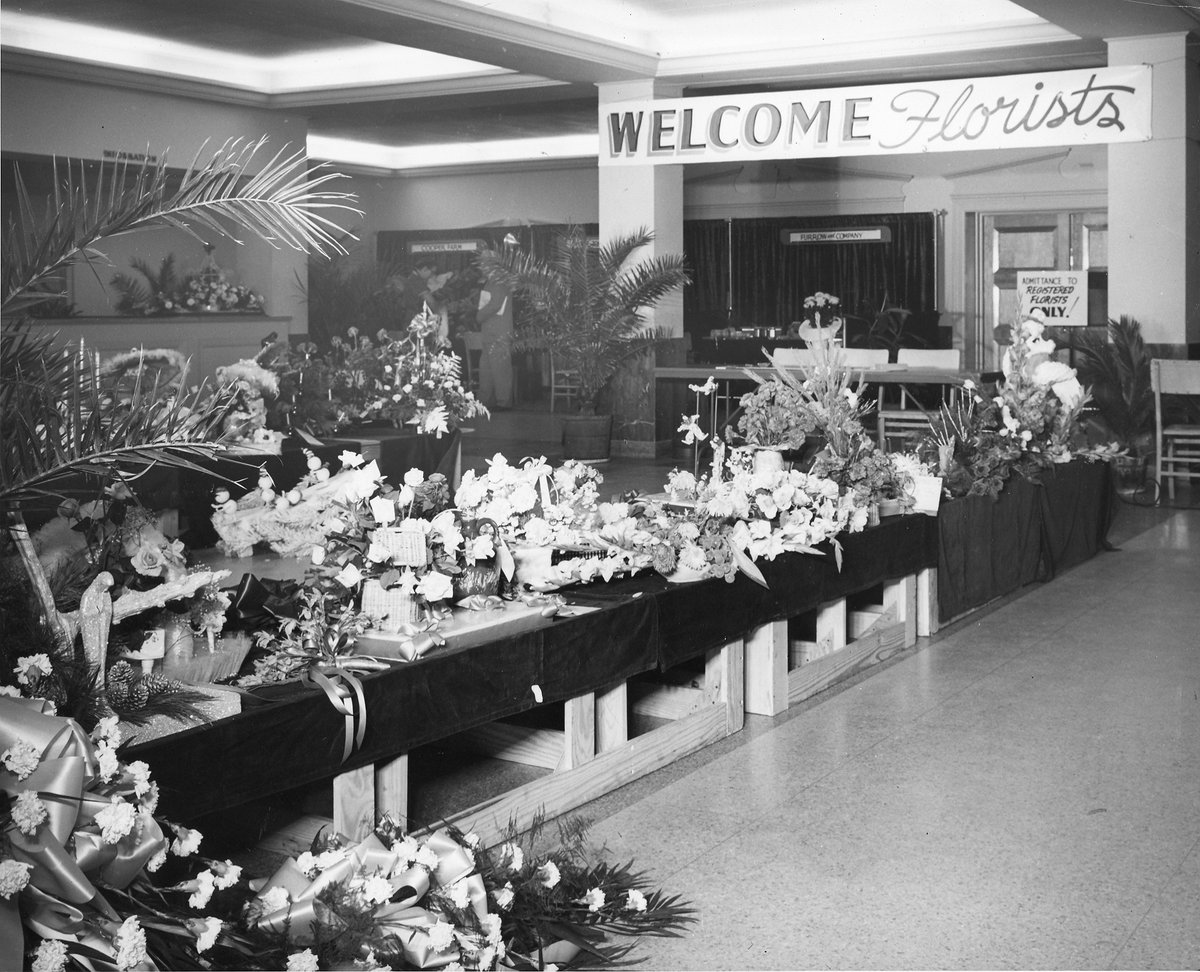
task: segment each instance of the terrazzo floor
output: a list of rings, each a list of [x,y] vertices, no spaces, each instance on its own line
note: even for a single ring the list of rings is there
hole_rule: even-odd
[[[1152,969],[1200,968],[1200,510],[1122,506],[1112,534],[1119,548],[951,626],[892,663],[774,718],[749,716],[745,731],[579,810],[593,821],[591,835],[614,859],[633,859],[667,890],[683,894],[698,908],[699,922],[681,939],[644,939],[635,951],[642,969]],[[553,417],[506,412],[478,442],[490,438],[510,457],[528,442],[553,459]],[[650,487],[676,462],[661,461],[603,466],[607,488]]]

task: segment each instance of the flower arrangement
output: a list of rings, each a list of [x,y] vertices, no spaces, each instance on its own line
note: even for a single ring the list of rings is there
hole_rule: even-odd
[[[262,297],[245,286],[232,284],[219,270],[216,275],[201,273],[189,276],[179,292],[163,301],[164,310],[177,313],[216,312],[265,313],[265,305]]]
[[[290,969],[439,967],[540,969],[582,958],[589,968],[625,961],[636,944],[612,939],[677,935],[696,917],[680,897],[664,895],[628,864],[610,864],[587,843],[587,824],[575,817],[559,822],[560,842],[550,850],[539,818],[524,836],[511,829],[496,850],[485,849],[477,836],[448,827],[411,835],[385,816],[367,838],[356,843],[336,834],[320,834],[305,852],[286,860],[268,877],[250,882],[238,864],[202,855],[203,833],[157,817],[158,788],[145,761],[124,762],[118,754],[122,734],[115,718],[102,719],[90,735],[44,700],[0,698],[0,788],[8,807],[0,842],[0,897],[16,923],[0,941],[0,963],[50,972],[99,964],[124,972],[145,968]]]
[[[670,578],[677,565],[697,574],[733,580],[739,570],[762,584],[761,573],[752,563],[759,559],[773,560],[782,552],[819,553],[816,546],[828,540],[841,561],[837,534],[860,531],[866,524],[866,511],[851,494],[845,494],[833,480],[796,470],[755,471],[729,461],[710,478],[676,470],[669,475],[667,493],[685,505],[682,512],[659,513],[656,518],[660,538],[670,550],[655,550],[654,567]]]
[[[426,306],[422,313],[414,317],[404,338],[390,342],[381,350],[386,360],[383,366],[384,378],[377,384],[382,396],[371,406],[370,417],[388,419],[394,426],[415,425],[419,432],[435,434],[439,437],[472,417],[488,415],[487,409],[463,386],[461,378],[461,360],[454,352],[438,349],[440,318]]]
[[[278,397],[279,385],[275,372],[265,367],[256,359],[242,359],[232,364],[219,367],[215,371],[217,381],[232,390],[235,404],[225,419],[227,432],[231,437],[231,445],[260,447],[278,453],[283,437],[267,428],[268,413],[265,399]]]
[[[806,438],[818,429],[818,415],[809,407],[809,400],[800,389],[781,379],[775,378],[759,383],[754,390],[743,395],[739,402],[742,413],[738,418],[734,427],[747,445],[794,450],[804,447]]]
[[[817,328],[841,327],[842,318],[835,316],[840,305],[840,299],[834,295],[819,291],[803,299],[803,305],[806,315],[804,324]]]
[[[1035,482],[1045,469],[1083,454],[1080,416],[1089,396],[1070,367],[1051,358],[1056,344],[1044,336],[1045,322],[1038,311],[1014,328],[1014,344],[1006,351],[1002,365],[1005,377],[991,397],[985,397],[970,381],[964,384],[965,399],[943,407],[931,423],[931,432],[918,449],[923,458],[936,463],[948,495],[997,495],[1013,470]]]
[[[278,358],[278,367],[299,373],[291,391],[293,411],[313,410],[308,400],[323,393],[333,407],[333,426],[366,421],[387,421],[396,427],[415,426],[418,432],[440,436],[462,425],[469,418],[489,415],[484,405],[462,385],[460,357],[441,346],[440,318],[427,307],[413,318],[403,337],[394,337],[381,328],[374,341],[351,326],[347,331],[348,340],[333,336],[330,360],[322,367],[315,365],[313,355],[308,355],[299,370],[292,356]]]

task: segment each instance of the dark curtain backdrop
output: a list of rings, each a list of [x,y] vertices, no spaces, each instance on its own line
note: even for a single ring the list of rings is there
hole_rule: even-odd
[[[784,326],[803,317],[803,299],[820,290],[840,297],[846,310],[870,320],[884,304],[910,309],[915,314],[932,313],[935,309],[935,221],[932,213],[734,219],[728,230],[725,220],[684,221],[684,247],[696,280],[684,298],[688,331],[700,335],[717,326]],[[781,238],[783,230],[858,227],[887,226],[892,232],[892,243],[784,244]],[[727,233],[732,245],[732,315],[727,314],[726,292],[730,260]]]

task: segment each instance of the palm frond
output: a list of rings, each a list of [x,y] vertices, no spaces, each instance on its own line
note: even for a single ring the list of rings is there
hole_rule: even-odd
[[[289,152],[286,145],[255,172],[251,172],[267,140],[229,139],[204,162],[202,147],[178,181],[164,161],[136,163],[121,162],[90,175],[84,160],[55,161],[54,189],[43,217],[35,215],[33,200],[18,172],[16,180],[16,208],[4,232],[2,313],[13,314],[48,296],[38,292],[71,265],[105,260],[97,246],[104,240],[157,225],[172,226],[205,243],[215,236],[242,242],[233,231],[239,225],[277,248],[283,246],[305,252],[345,252],[338,239],[348,234],[329,217],[337,213],[362,213],[352,205],[355,195],[328,189],[329,184],[343,175],[331,171],[314,175],[302,151]]]
[[[0,412],[0,508],[17,508],[39,499],[58,501],[63,489],[82,475],[135,478],[156,464],[199,470],[197,460],[223,449],[225,418],[235,402],[229,389],[214,391],[203,386],[183,394],[159,385],[159,377],[145,384],[138,376],[128,399],[116,399],[94,356],[28,337],[19,331],[0,334],[0,382],[4,389]]]

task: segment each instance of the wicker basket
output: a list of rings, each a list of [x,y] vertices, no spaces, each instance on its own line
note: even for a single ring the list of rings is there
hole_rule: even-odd
[[[421,602],[410,593],[399,588],[385,589],[377,579],[367,579],[363,585],[361,600],[361,611],[370,617],[385,630],[407,623],[416,623],[422,618]]]
[[[392,527],[376,529],[371,538],[388,550],[393,564],[400,566],[417,567],[424,566],[428,560],[428,552],[425,534],[419,530],[403,529]]]
[[[164,663],[164,674],[187,684],[200,684],[211,683],[237,674],[249,651],[251,643],[248,635],[232,634],[218,640],[214,651],[209,651],[206,640],[202,638],[196,638],[193,656],[189,659],[173,658],[168,666]]]

